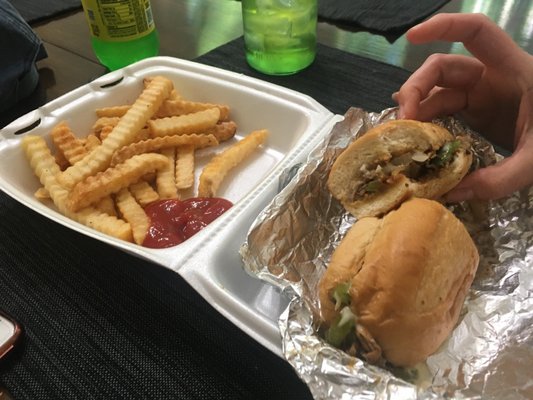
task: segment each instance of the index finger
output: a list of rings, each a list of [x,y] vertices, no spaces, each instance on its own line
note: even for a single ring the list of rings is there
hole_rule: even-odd
[[[520,64],[526,53],[497,25],[486,16],[482,14],[453,14],[441,13],[410,29],[407,33],[408,40],[416,45],[438,40],[453,42],[462,42],[467,50],[486,65],[500,67],[505,66],[514,71],[519,72],[521,68]]]

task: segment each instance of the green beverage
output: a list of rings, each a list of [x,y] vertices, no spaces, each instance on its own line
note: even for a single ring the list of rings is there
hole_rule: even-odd
[[[95,53],[99,61],[110,70],[115,70],[145,58],[158,55],[159,49],[159,41],[153,18],[149,0],[81,0],[91,33],[91,42]]]
[[[263,73],[275,75],[286,75],[295,73],[310,65],[316,56],[317,0],[242,0],[242,5],[246,59],[251,67]]]
[[[155,30],[146,36],[128,41],[114,43],[101,40],[94,37],[91,38],[92,47],[99,61],[111,71],[118,69],[142,59],[158,55],[159,43],[157,32]]]

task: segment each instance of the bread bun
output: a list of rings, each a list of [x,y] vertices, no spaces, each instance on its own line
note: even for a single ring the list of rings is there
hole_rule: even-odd
[[[355,316],[355,323],[365,328],[381,348],[384,358],[394,365],[402,367],[415,365],[434,353],[448,336],[458,321],[464,300],[473,280],[479,261],[479,256],[475,244],[462,223],[447,209],[436,201],[416,198],[404,202],[397,210],[392,211],[382,218],[370,217],[360,219],[350,229],[333,254],[329,265],[319,284],[319,296],[322,320],[326,328],[338,321],[339,309],[335,308],[333,293],[339,285],[349,283],[347,306]]]
[[[472,162],[469,142],[463,137],[455,137],[446,129],[435,124],[409,120],[393,120],[379,125],[371,129],[348,146],[336,159],[331,169],[327,183],[329,189],[333,196],[339,200],[347,210],[356,217],[379,216],[395,208],[405,200],[411,197],[419,197],[435,199],[441,196],[458,184],[468,171]]]

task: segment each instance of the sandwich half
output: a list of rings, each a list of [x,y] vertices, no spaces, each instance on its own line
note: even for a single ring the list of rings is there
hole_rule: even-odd
[[[477,248],[462,222],[444,206],[433,200],[414,198],[405,202],[397,209],[390,212],[382,218],[370,217],[359,219],[348,232],[334,252],[328,267],[319,284],[320,313],[326,340],[335,346],[355,354],[362,354],[369,362],[378,363],[381,358],[396,366],[409,367],[423,361],[438,349],[450,334],[459,320],[461,310],[477,269],[479,260]]]
[[[341,202],[347,211],[357,217],[380,216],[397,207],[408,198],[417,197],[437,199],[458,184],[467,173],[472,163],[472,157],[469,140],[465,137],[455,137],[445,128],[432,123],[409,120],[393,120],[374,127],[350,144],[336,159],[329,174],[327,185],[332,195]]]

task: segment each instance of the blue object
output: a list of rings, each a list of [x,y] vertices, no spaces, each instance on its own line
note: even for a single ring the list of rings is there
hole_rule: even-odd
[[[39,78],[35,63],[38,60],[48,56],[40,39],[12,5],[6,0],[0,0],[0,50],[1,54],[0,61],[0,112],[4,111],[32,93],[37,85]]]

